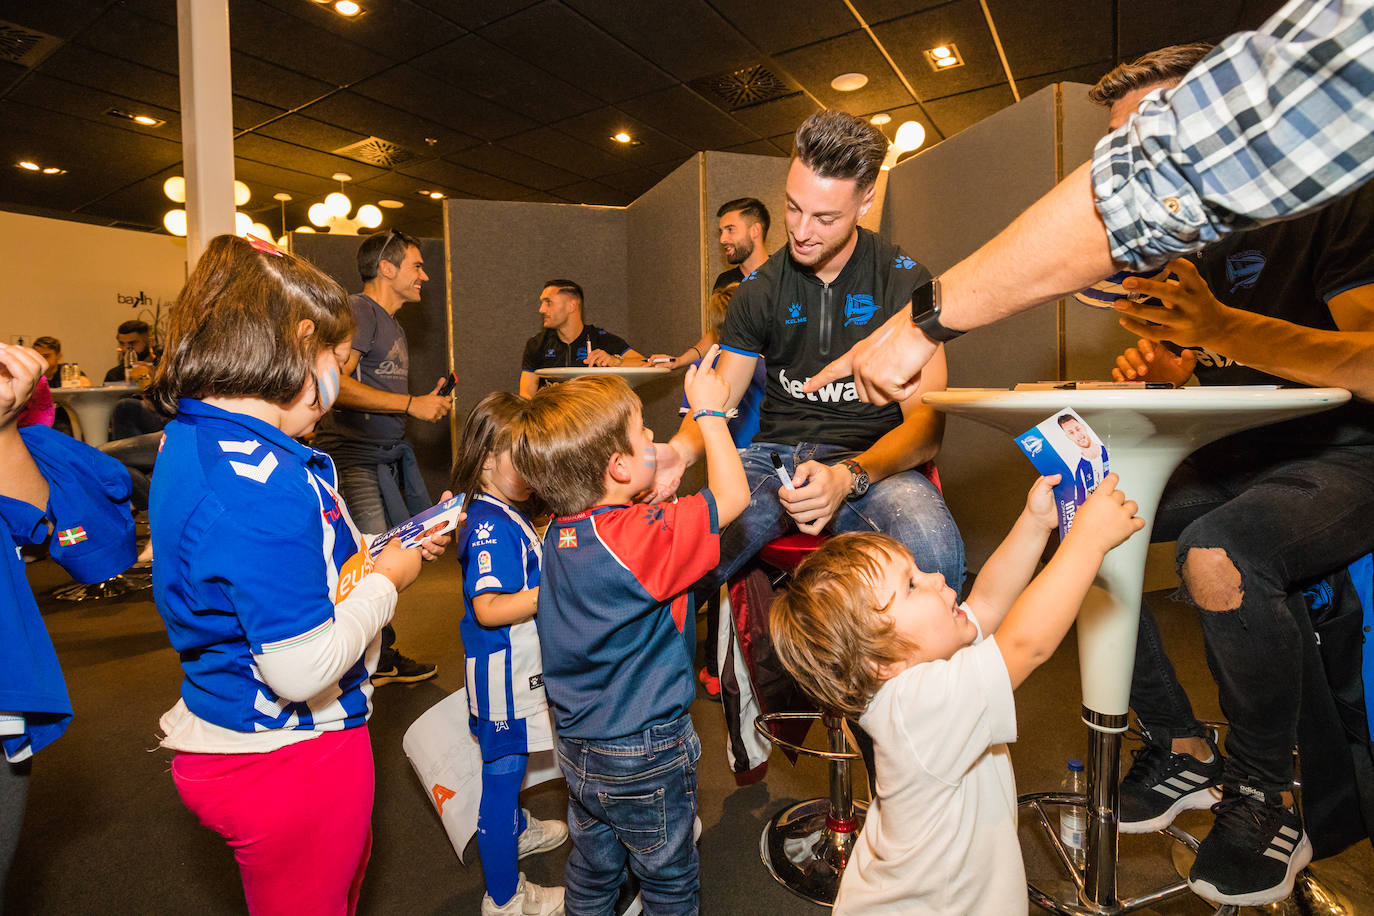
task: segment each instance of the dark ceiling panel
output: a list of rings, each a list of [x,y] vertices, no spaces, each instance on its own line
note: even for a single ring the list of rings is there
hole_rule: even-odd
[[[232,116],[233,126],[236,131],[246,130],[262,124],[284,113],[282,109],[267,105],[236,95],[232,99],[233,112]]]
[[[0,7],[0,19],[34,30],[61,38],[70,38],[88,26],[98,18],[107,4],[96,0],[70,0],[66,2],[56,3],[51,0],[6,0]]]
[[[1001,84],[951,97],[927,101],[925,107],[934,123],[945,137],[951,136],[1015,102],[1007,84]]]
[[[614,188],[629,195],[632,200],[649,190],[679,166],[681,162],[675,162],[643,167],[605,176],[597,180],[600,184]]]
[[[282,109],[291,110],[333,91],[335,87],[326,82],[309,77],[235,50],[231,54],[231,81],[235,94]]]
[[[565,198],[543,191],[530,191],[512,198],[512,200],[523,202],[553,203],[564,204],[574,202]]]
[[[702,0],[647,0],[633,4],[634,15],[628,15],[625,0],[564,0],[570,5],[683,82],[734,70],[757,61],[757,51],[739,32]]]
[[[312,197],[318,199],[337,189],[338,183],[328,178],[275,166],[239,157],[235,157],[235,177],[249,185],[255,202],[279,192],[291,193],[294,197]]]
[[[956,94],[1005,82],[1006,78],[995,45],[992,40],[978,0],[956,0],[948,4],[874,27],[874,32],[923,100]],[[959,67],[935,73],[924,58],[924,51],[947,42],[955,42],[965,63]]]
[[[675,78],[562,4],[549,1],[503,19],[481,30],[480,35],[525,60],[537,63],[571,83],[594,94],[606,103],[674,84]]]
[[[538,190],[543,190],[576,182],[586,177],[492,144],[475,147],[445,158],[461,165]]]
[[[988,7],[1004,48],[1011,72],[1023,97],[1032,94],[1020,85],[1023,78],[1058,71],[1068,70],[1097,61],[1110,59],[1114,55],[1113,34],[1113,11],[1111,5],[1098,0],[1060,0],[1054,18],[1046,17],[1043,10],[1016,0],[988,0]]]
[[[449,0],[413,0],[418,5],[424,7],[457,23],[467,29],[474,30],[535,4],[540,0],[464,0],[460,3]]]
[[[382,70],[391,63],[387,58],[323,29],[306,27],[300,20],[256,0],[233,0],[230,13],[230,36],[232,46],[238,51],[300,73],[308,73],[321,80],[336,85],[346,85]]]
[[[1052,83],[1069,82],[1093,85],[1102,76],[1115,66],[1115,61],[1096,61],[1082,66],[1018,80],[1017,83],[1018,89],[1024,98]]]
[[[408,207],[415,205],[422,205],[426,202],[418,196],[417,192],[422,189],[432,189],[435,182],[396,171],[389,171],[358,183],[381,195],[400,200]]]
[[[690,149],[718,149],[759,138],[758,134],[750,130],[693,91],[684,86],[673,87],[623,102],[618,107],[637,119],[680,141]]]
[[[943,5],[950,0],[852,0],[855,7],[863,18],[870,26]]]
[[[680,142],[615,108],[601,108],[560,122],[557,128],[597,148],[603,149],[623,163],[626,169],[668,161],[680,162],[694,151],[694,147]],[[639,142],[633,145],[622,145],[611,139],[621,129],[627,132]]]
[[[336,172],[347,172],[357,181],[375,175],[381,170],[350,159],[326,154],[301,146],[276,140],[260,134],[256,133],[238,136],[234,142],[235,155],[244,158],[323,177],[327,177]]]
[[[444,160],[430,160],[424,162],[404,165],[396,170],[403,174],[427,180],[445,192],[495,199],[504,199],[510,195],[533,189]]]
[[[39,66],[37,72],[54,75],[72,82],[102,90],[108,87],[117,87],[119,94],[170,110],[180,110],[180,90],[177,76],[158,71],[73,44],[67,44],[57,50]]]
[[[620,158],[572,137],[554,128],[538,128],[501,141],[501,146],[550,164],[562,166],[580,175],[592,178],[624,169],[626,163]]]
[[[487,140],[499,139],[531,128],[535,123],[527,118],[445,82],[436,77],[409,67],[403,66],[394,68],[351,87],[355,92]]]
[[[392,61],[403,61],[452,40],[466,31],[450,20],[413,3],[405,2],[363,2],[367,14],[352,19],[335,14],[330,7],[294,0],[231,0],[230,22],[263,3],[273,6],[280,13],[298,19],[303,27],[318,32],[328,32],[340,39],[384,56]]]
[[[110,9],[90,28],[83,31],[75,40],[79,43],[113,56],[120,57],[169,74],[179,73],[177,32],[174,26],[138,15],[121,6],[115,6]]]
[[[854,113],[877,110],[909,104],[913,99],[866,32],[856,31],[777,56],[778,64],[827,107]],[[836,76],[852,72],[864,73],[870,80],[863,88],[850,92],[839,92],[829,85]]]
[[[1118,30],[1121,59],[1131,59],[1158,48],[1186,41],[1206,40],[1214,41],[1239,28],[1246,5],[1243,0],[1211,0],[1207,3],[1171,1],[1165,16],[1153,7],[1129,3],[1118,4]]]
[[[802,16],[795,0],[709,0],[710,4],[764,53],[773,54],[840,35],[858,27],[858,22],[842,2],[808,4]]]
[[[368,98],[351,92],[339,92],[304,108],[304,114],[360,134],[359,138],[375,136],[400,145],[416,155],[423,157],[447,154],[479,144],[480,140]],[[330,152],[342,145],[321,146],[311,145]]]
[[[725,151],[746,154],[773,156],[782,156],[780,152],[769,140],[758,140],[748,143],[729,148]]]
[[[793,96],[753,106],[734,112],[734,117],[758,134],[769,137],[785,132],[789,137],[804,120],[819,109],[811,99],[802,93]]]
[[[300,115],[289,115],[259,129],[256,133],[294,144],[328,152],[364,139],[370,134],[353,132]]]
[[[507,107],[540,123],[547,123],[592,109],[599,104],[595,97],[519,58],[477,36],[466,36],[438,50],[416,58],[412,63],[422,70],[495,103]]]
[[[31,106],[91,120],[102,125],[169,140],[179,143],[181,138],[179,114],[175,111],[146,104],[41,74],[35,73],[7,97],[11,100]],[[145,127],[130,121],[113,117],[106,114],[111,108],[133,114],[146,114],[167,121],[162,127]]]

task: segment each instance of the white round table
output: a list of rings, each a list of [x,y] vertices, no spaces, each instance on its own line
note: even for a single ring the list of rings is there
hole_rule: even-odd
[[[653,379],[668,375],[672,371],[664,367],[633,366],[625,367],[618,366],[604,367],[574,366],[576,367],[554,367],[535,370],[537,376],[555,381],[562,381],[585,376],[616,376],[622,378],[632,387],[637,386]]]
[[[78,432],[85,443],[98,447],[109,441],[108,428],[115,404],[123,397],[138,393],[139,387],[133,384],[108,384],[100,386],[80,387],[59,387],[50,389],[53,399],[72,410],[76,417],[79,428]]]
[[[1196,448],[1238,431],[1336,407],[1350,399],[1348,390],[1332,388],[1259,389],[1216,386],[1175,389],[1048,390],[956,389],[926,395],[923,401],[947,413],[964,415],[1017,436],[1066,407],[1079,412],[1107,446],[1111,471],[1119,474],[1121,490],[1138,504],[1146,526],[1106,556],[1096,583],[1085,600],[1077,621],[1084,720],[1094,732],[1089,753],[1087,862],[1080,887],[1084,901],[1096,912],[1123,912],[1135,906],[1117,902],[1115,883],[1119,788],[1120,732],[1125,731],[1146,557],[1154,516],[1166,482],[1179,463]]]

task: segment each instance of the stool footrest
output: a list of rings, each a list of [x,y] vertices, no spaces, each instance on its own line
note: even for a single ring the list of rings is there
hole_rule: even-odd
[[[800,754],[833,761],[861,759],[861,755],[855,750],[836,751],[813,748],[786,740],[772,733],[768,726],[772,723],[791,721],[820,721],[827,717],[823,714],[816,712],[786,712],[762,713],[755,718],[754,727],[759,733],[774,745]],[[846,738],[845,747],[849,746]]]

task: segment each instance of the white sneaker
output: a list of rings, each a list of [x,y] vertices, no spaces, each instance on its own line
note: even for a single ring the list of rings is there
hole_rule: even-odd
[[[560,887],[542,887],[526,880],[524,874],[520,873],[516,892],[508,902],[501,906],[497,906],[489,894],[484,894],[481,906],[481,916],[561,916],[564,912],[564,889]]]
[[[534,818],[528,810],[522,808],[527,824],[526,828],[518,837],[518,858],[522,859],[528,856],[542,853],[558,848],[567,840],[569,833],[566,823],[556,820],[541,820]]]

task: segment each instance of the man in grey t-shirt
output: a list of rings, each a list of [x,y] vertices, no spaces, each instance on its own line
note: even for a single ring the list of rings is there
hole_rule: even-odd
[[[330,453],[339,472],[339,491],[357,527],[366,534],[379,534],[432,505],[412,448],[404,437],[408,417],[435,423],[449,414],[452,397],[438,394],[443,378],[428,395],[408,395],[408,359],[407,337],[394,316],[405,303],[419,301],[421,286],[427,279],[418,241],[396,230],[370,236],[359,248],[357,259],[364,290],[350,299],[357,324],[350,359],[344,369],[337,406],[321,422],[314,445]],[[438,668],[409,659],[394,648],[395,632],[389,624],[383,631],[382,652],[374,684],[421,681],[434,676]]]

